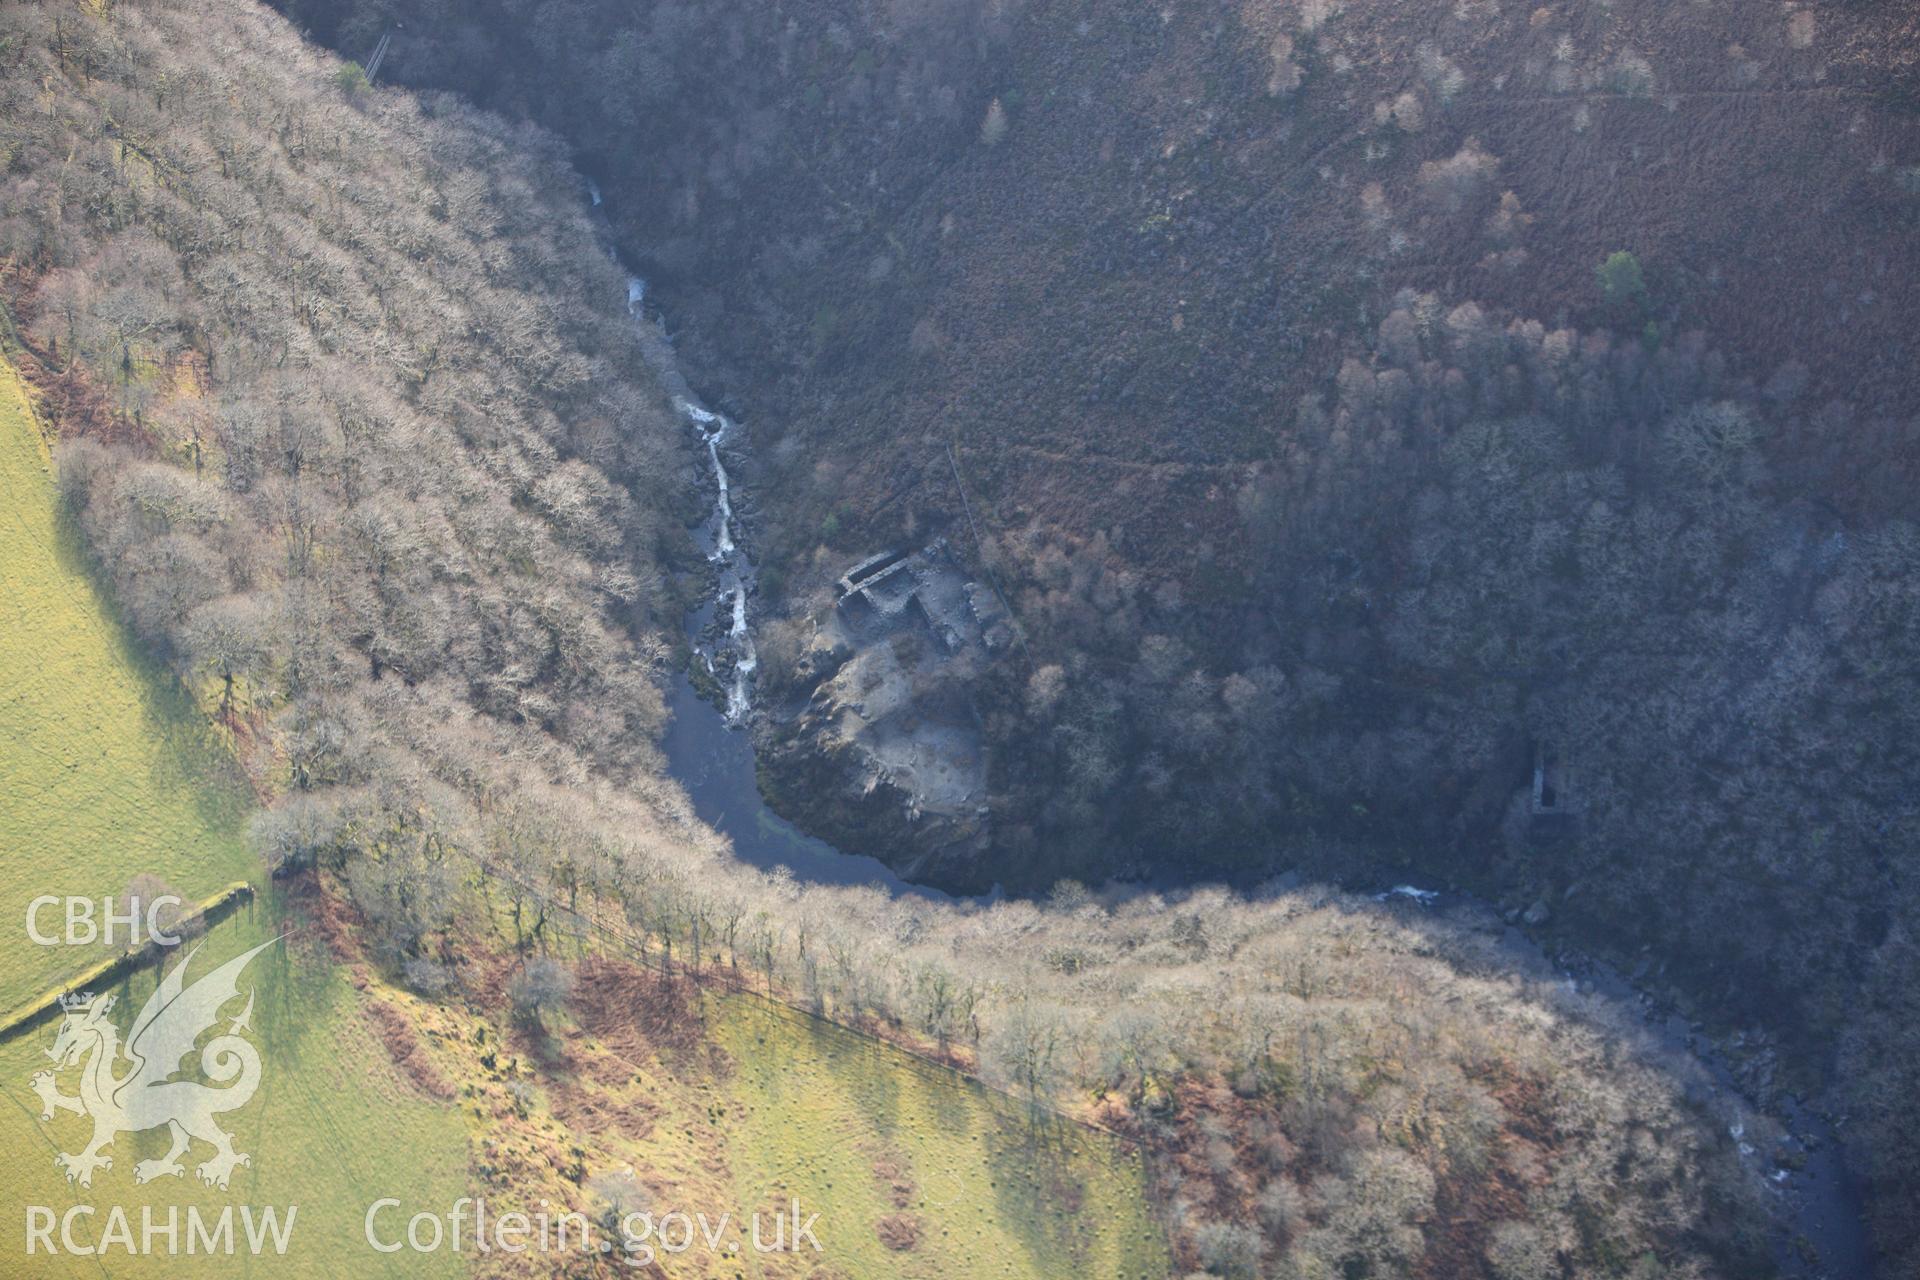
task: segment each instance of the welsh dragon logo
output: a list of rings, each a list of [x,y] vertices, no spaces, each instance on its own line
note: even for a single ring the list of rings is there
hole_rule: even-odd
[[[123,1047],[117,1029],[107,1016],[115,1003],[114,995],[61,997],[64,1016],[49,1055],[56,1067],[36,1073],[29,1082],[42,1101],[42,1120],[67,1110],[93,1119],[93,1138],[79,1154],[57,1154],[54,1161],[70,1181],[88,1188],[96,1169],[112,1169],[112,1158],[101,1153],[121,1133],[137,1133],[166,1125],[172,1144],[163,1158],[137,1161],[133,1170],[136,1183],[184,1173],[180,1158],[196,1138],[214,1147],[213,1155],[195,1169],[201,1182],[225,1190],[235,1167],[250,1164],[250,1157],[233,1149],[232,1135],[220,1129],[215,1116],[242,1107],[253,1097],[261,1077],[261,1059],[255,1046],[243,1037],[253,1011],[253,992],[248,990],[246,1005],[227,1027],[198,1050],[203,1074],[224,1088],[173,1078],[204,1032],[217,1022],[221,1009],[239,996],[237,982],[246,965],[272,941],[243,953],[188,986],[182,980],[198,946],[166,974],[133,1021]],[[77,1097],[60,1093],[55,1074],[77,1065],[81,1069]],[[128,1065],[122,1074],[115,1072],[123,1056]]]

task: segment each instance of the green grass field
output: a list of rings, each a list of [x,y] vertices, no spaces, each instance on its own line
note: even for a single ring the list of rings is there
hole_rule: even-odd
[[[1148,1210],[1141,1159],[1109,1136],[1057,1118],[1032,1126],[1025,1105],[883,1043],[748,997],[730,997],[713,1002],[713,1034],[735,1063],[726,1087],[735,1198],[742,1206],[779,1205],[792,1196],[820,1217],[817,1232],[829,1262],[855,1277],[1035,1277],[1158,1278],[1170,1269],[1164,1239]],[[902,1248],[901,1227],[919,1234],[911,1247]],[[893,1221],[892,1246],[881,1238],[886,1221]]]
[[[237,1170],[225,1193],[199,1184],[192,1169],[209,1151],[198,1144],[185,1156],[185,1176],[136,1185],[133,1162],[165,1153],[165,1130],[118,1136],[109,1152],[115,1163],[84,1190],[68,1183],[52,1156],[84,1147],[91,1122],[66,1112],[43,1124],[29,1078],[45,1066],[56,1023],[25,1029],[0,1048],[0,1276],[263,1275],[301,1277],[459,1274],[455,1256],[377,1255],[361,1241],[365,1207],[385,1194],[423,1205],[449,1205],[465,1184],[467,1128],[454,1111],[420,1097],[400,1080],[360,1011],[361,997],[271,888],[210,931],[190,972],[197,977],[232,955],[287,932],[292,938],[255,958],[240,986],[255,993],[254,1026],[263,1061],[260,1088],[248,1104],[221,1119],[253,1164]],[[33,946],[26,937],[25,904],[40,893],[112,896],[140,871],[157,874],[183,893],[199,897],[255,870],[241,833],[250,797],[189,698],[137,656],[90,581],[71,534],[58,518],[47,456],[14,371],[0,364],[0,792],[0,997],[10,1006],[40,994],[100,955],[100,948]],[[109,1206],[125,1207],[138,1234],[141,1208],[197,1207],[209,1221],[226,1205],[299,1206],[286,1257],[245,1257],[26,1256],[25,1206],[46,1206],[59,1215],[80,1203],[99,1211],[75,1223],[76,1243],[100,1240]],[[114,1020],[124,1032],[159,976],[150,970],[120,981]]]
[[[118,896],[137,873],[153,873],[185,898],[198,899],[253,873],[256,864],[244,842],[243,823],[251,798],[202,715],[180,688],[139,655],[88,575],[76,533],[61,519],[47,453],[16,372],[0,361],[0,601],[0,929],[8,940],[0,970],[0,1010],[36,997],[101,953],[100,949],[32,946],[25,934],[27,904],[39,895]],[[62,930],[60,912],[48,908],[39,919],[43,933]]]
[[[143,1276],[402,1277],[462,1275],[461,1260],[451,1253],[381,1255],[363,1242],[366,1207],[386,1195],[443,1212],[465,1190],[468,1131],[457,1112],[419,1096],[398,1077],[360,1010],[361,998],[339,970],[301,941],[302,923],[269,897],[212,928],[189,973],[199,975],[239,952],[290,930],[295,940],[271,948],[252,961],[240,989],[255,992],[254,1026],[263,1064],[260,1087],[250,1103],[220,1119],[253,1163],[236,1171],[226,1192],[201,1185],[193,1171],[209,1150],[197,1143],[183,1159],[185,1175],[136,1185],[131,1171],[136,1160],[164,1155],[165,1131],[119,1136],[111,1149],[113,1168],[96,1173],[88,1190],[69,1184],[53,1162],[55,1152],[78,1152],[90,1134],[90,1121],[67,1113],[44,1123],[28,1080],[46,1061],[56,1026],[48,1022],[0,1046],[0,1149],[7,1157],[0,1173],[0,1276]],[[76,1221],[76,1242],[99,1242],[110,1206],[124,1206],[138,1239],[142,1205],[161,1215],[194,1206],[209,1223],[228,1205],[298,1209],[285,1256],[131,1256],[116,1247],[101,1257],[26,1255],[25,1208],[30,1204],[64,1214],[73,1205],[94,1205],[95,1215]],[[124,1029],[159,976],[147,970],[116,989],[121,1001],[113,1019]],[[62,1088],[73,1090],[74,1073],[66,1072]]]
[[[1051,1115],[1031,1124],[1024,1104],[880,1039],[812,1018],[759,996],[696,990],[683,976],[679,1011],[664,1013],[659,992],[628,985],[577,1024],[565,1019],[546,1044],[496,1022],[477,1029],[470,1016],[448,1006],[412,1007],[442,1068],[460,1083],[463,1103],[502,1119],[488,1129],[482,1190],[502,1208],[530,1210],[547,1198],[582,1203],[569,1178],[585,1190],[588,1213],[606,1209],[608,1180],[628,1179],[622,1212],[643,1211],[660,1223],[682,1214],[681,1232],[712,1229],[716,1244],[699,1234],[647,1257],[668,1280],[1049,1280],[1076,1275],[1111,1280],[1160,1280],[1171,1267],[1165,1237],[1149,1204],[1142,1154],[1112,1135]],[[821,1249],[764,1250],[796,1201]],[[486,1071],[449,1046],[477,1044],[498,1051]],[[528,1100],[521,1120],[509,1117],[508,1088]],[[606,981],[588,967],[583,982]]]
[[[1059,1120],[1033,1127],[1022,1105],[889,1045],[747,996],[703,996],[706,1039],[677,1047],[613,1049],[573,1030],[557,1063],[501,1068],[503,1028],[482,1010],[424,1003],[376,984],[373,993],[423,1032],[422,1047],[460,1090],[457,1101],[431,1101],[397,1073],[356,989],[294,906],[256,873],[240,832],[252,799],[192,700],[136,654],[92,584],[72,533],[60,522],[46,453],[14,373],[0,364],[0,586],[0,1001],[11,1007],[45,991],[101,955],[99,948],[30,946],[25,904],[37,894],[113,895],[143,871],[196,898],[249,875],[263,892],[208,932],[191,976],[272,938],[239,984],[256,996],[252,1024],[264,1065],[257,1095],[220,1121],[251,1160],[222,1192],[199,1184],[192,1171],[210,1152],[198,1143],[185,1155],[186,1176],[136,1184],[133,1164],[165,1153],[165,1129],[117,1136],[90,1189],[68,1183],[53,1157],[83,1149],[92,1124],[67,1112],[44,1122],[29,1079],[47,1063],[57,1019],[0,1041],[0,1276],[421,1276],[466,1274],[474,1255],[373,1252],[363,1238],[367,1206],[390,1195],[407,1206],[384,1220],[388,1233],[419,1209],[443,1213],[462,1194],[485,1195],[507,1210],[578,1199],[569,1179],[628,1166],[656,1192],[656,1209],[734,1215],[736,1249],[661,1256],[666,1276],[882,1278],[1164,1276],[1167,1248],[1146,1204],[1141,1159],[1107,1136]],[[216,1219],[223,1207],[299,1206],[285,1257],[25,1254],[27,1205],[63,1213],[78,1204],[97,1211],[76,1221],[75,1244],[102,1244],[110,1207],[124,1207],[137,1237],[143,1207]],[[780,1211],[794,1198],[812,1215],[823,1253],[757,1255],[747,1245],[746,1215]],[[151,969],[117,981],[114,1020],[123,1035],[160,975]],[[508,1083],[534,1085],[547,1103],[516,1122]],[[487,1274],[555,1274],[578,1257],[499,1272],[495,1257]]]

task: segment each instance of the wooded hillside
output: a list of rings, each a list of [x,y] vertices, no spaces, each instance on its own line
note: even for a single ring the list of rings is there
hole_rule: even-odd
[[[1750,1274],[1762,1252],[1760,1204],[1717,1115],[1687,1098],[1692,1069],[1645,1048],[1620,1010],[1508,969],[1485,931],[1397,920],[1383,907],[1318,891],[1103,900],[1067,886],[1050,901],[960,907],[796,884],[733,863],[659,770],[659,675],[679,614],[669,569],[685,560],[683,438],[638,357],[619,271],[605,255],[556,142],[446,98],[377,90],[249,3],[142,0],[110,7],[11,3],[0,8],[0,252],[27,365],[60,429],[63,490],[128,621],[227,729],[268,805],[252,826],[261,857],[316,896],[334,937],[431,1001],[511,1004],[524,1022],[564,1010],[581,956],[612,947],[674,979],[741,982],[978,1069],[1036,1105],[1098,1114],[1150,1141],[1179,1259],[1222,1275],[1420,1274],[1465,1255],[1505,1280],[1634,1260],[1687,1276]]]

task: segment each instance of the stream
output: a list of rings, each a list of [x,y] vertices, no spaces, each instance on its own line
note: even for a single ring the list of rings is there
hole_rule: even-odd
[[[645,282],[640,276],[628,276],[627,305],[645,344],[658,349],[649,356],[669,388],[674,408],[699,439],[708,462],[714,505],[696,535],[716,578],[711,600],[689,618],[690,638],[709,675],[727,682],[725,718],[730,725],[742,724],[750,707],[752,679],[758,660],[749,625],[748,601],[753,585],[753,563],[735,539],[736,514],[732,503],[732,482],[721,451],[730,446],[737,429],[735,422],[699,403],[670,362],[671,348],[661,327],[654,325],[645,314]],[[712,619],[723,608],[728,625],[715,636],[710,636]]]
[[[645,280],[628,276],[627,305],[652,365],[667,387],[675,409],[699,441],[708,466],[706,485],[713,504],[695,534],[713,577],[706,600],[687,615],[686,632],[696,662],[726,687],[724,712],[700,695],[687,675],[676,677],[669,695],[671,718],[663,743],[670,775],[684,788],[700,820],[731,838],[736,857],[765,871],[786,866],[799,881],[846,886],[876,885],[896,896],[910,894],[950,902],[950,896],[930,887],[909,884],[877,858],[847,854],[804,832],[769,809],[759,793],[751,735],[741,731],[752,706],[752,678],[758,662],[748,614],[755,576],[752,559],[742,546],[725,452],[735,447],[739,428],[732,419],[703,405],[680,376],[663,327],[645,313]],[[596,207],[600,203],[597,188],[590,188]]]
[[[1770,1243],[1779,1275],[1790,1280],[1863,1280],[1872,1274],[1861,1187],[1844,1162],[1841,1141],[1833,1123],[1794,1096],[1784,1096],[1773,1110],[1765,1113],[1747,1098],[1726,1055],[1701,1030],[1662,1006],[1609,964],[1583,957],[1554,957],[1526,930],[1510,922],[1501,932],[1501,944],[1519,973],[1545,966],[1570,995],[1596,995],[1638,1016],[1640,1028],[1655,1048],[1699,1063],[1719,1098],[1771,1117],[1784,1133],[1764,1151],[1759,1136],[1746,1133],[1743,1120],[1733,1120],[1727,1129],[1746,1167],[1765,1184],[1777,1207]],[[1409,910],[1467,924],[1474,915],[1499,914],[1495,905],[1470,894],[1398,884],[1370,895],[1377,901],[1406,903]]]
[[[875,857],[847,854],[801,830],[768,808],[758,788],[751,736],[741,731],[752,709],[752,679],[757,663],[749,609],[754,583],[754,564],[744,547],[726,455],[740,446],[737,422],[701,403],[681,376],[663,325],[645,312],[646,281],[629,275],[627,304],[648,359],[705,454],[712,507],[695,533],[713,574],[708,599],[688,614],[687,633],[696,661],[725,688],[725,710],[704,699],[685,675],[676,678],[668,699],[672,717],[663,742],[670,775],[685,789],[700,820],[731,838],[736,856],[765,871],[784,866],[801,882],[846,886],[874,885],[892,894],[955,901],[940,890],[908,883]],[[1861,1190],[1843,1163],[1840,1141],[1831,1123],[1794,1098],[1787,1098],[1775,1118],[1786,1130],[1784,1164],[1749,1143],[1738,1122],[1729,1131],[1747,1165],[1782,1202],[1771,1245],[1781,1275],[1796,1280],[1860,1280],[1870,1274]],[[1661,1016],[1650,998],[1611,968],[1593,962],[1558,963],[1525,931],[1510,925],[1502,938],[1520,968],[1549,964],[1571,992],[1596,992],[1640,1014],[1649,1037],[1661,1047],[1699,1061],[1724,1097],[1746,1101],[1725,1057],[1682,1019]],[[1399,901],[1422,913],[1496,912],[1496,906],[1468,894],[1398,884],[1373,894],[1381,902]],[[1184,886],[1156,883],[1138,888],[1178,895]],[[600,190],[589,181],[593,205],[601,206]],[[608,252],[615,253],[609,227]]]

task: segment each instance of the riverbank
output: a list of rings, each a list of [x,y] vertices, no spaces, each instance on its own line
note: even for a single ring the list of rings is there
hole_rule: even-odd
[[[1848,1174],[1831,1123],[1789,1098],[1770,1123],[1742,1088],[1730,1059],[1703,1031],[1599,961],[1549,951],[1547,942],[1478,898],[1406,885],[1387,888],[1380,895],[1395,913],[1416,922],[1424,915],[1487,934],[1512,970],[1547,989],[1561,987],[1569,1011],[1611,1026],[1619,1021],[1606,1006],[1633,1012],[1643,1053],[1669,1061],[1700,1104],[1720,1115],[1751,1176],[1765,1184],[1779,1214],[1770,1245],[1781,1274],[1801,1280],[1853,1280],[1868,1273],[1868,1248],[1860,1217],[1860,1191]],[[734,507],[735,487],[721,448],[737,446],[733,421],[699,408],[690,395],[677,392],[676,403],[709,460],[712,509],[697,533],[713,572],[713,586],[688,621],[696,661],[704,665],[705,680],[725,691],[724,711],[702,697],[692,681],[677,681],[670,699],[673,718],[664,742],[671,776],[686,790],[702,820],[732,839],[736,858],[764,869],[786,867],[799,882],[878,886],[893,894],[945,898],[939,891],[912,884],[878,859],[842,853],[773,812],[762,792],[751,735],[739,729],[752,715],[751,562],[739,548],[746,535]],[[1203,884],[1110,887],[1103,896],[1117,901],[1144,892],[1165,892],[1174,903]],[[629,294],[639,324],[658,327],[641,309],[644,285]],[[662,378],[685,389],[675,368]],[[670,364],[671,348],[662,338],[657,349]],[[740,679],[740,653],[749,655],[744,679]],[[1240,886],[1258,896],[1260,886]]]

